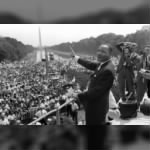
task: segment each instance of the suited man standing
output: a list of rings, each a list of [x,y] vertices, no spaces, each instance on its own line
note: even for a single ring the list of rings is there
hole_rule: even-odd
[[[148,57],[150,54],[150,45],[146,45],[148,46],[145,46],[142,57],[141,58],[139,63],[137,63],[137,68],[138,72],[137,79],[137,90],[136,88],[137,92],[137,99],[139,106],[144,96],[145,92],[147,92],[149,99],[150,97],[150,80],[145,79],[140,72],[141,69],[145,69],[150,70],[150,64],[148,62]]]
[[[97,54],[97,58],[98,62],[91,62],[83,59],[78,56],[75,56],[76,61],[81,65],[90,70],[94,71],[90,78],[90,81],[88,86],[88,90],[77,95],[79,100],[85,107],[85,111],[86,125],[104,125],[106,120],[106,115],[109,109],[109,93],[114,81],[114,73],[115,71],[114,66],[111,61],[111,55],[112,49],[109,45],[103,44],[98,47]]]

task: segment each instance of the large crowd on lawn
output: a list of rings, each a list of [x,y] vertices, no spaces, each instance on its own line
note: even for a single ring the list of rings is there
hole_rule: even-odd
[[[73,83],[76,81],[69,81],[65,74],[66,69],[68,69],[68,63],[58,61],[54,61],[48,64],[48,70],[46,74],[45,62],[35,63],[36,64],[22,61],[20,62],[16,62],[12,63],[8,62],[1,62],[0,65],[0,124],[3,125],[17,124],[21,125],[22,124],[26,124],[40,117],[64,103],[72,97],[70,94],[80,89],[78,85]],[[78,70],[83,69],[72,64],[72,68],[76,68]],[[56,117],[53,116],[46,120],[50,122]],[[42,121],[46,124],[49,122]],[[70,63],[69,66],[70,68]]]
[[[27,61],[23,61],[9,62],[5,61],[0,63],[0,125],[22,125],[27,124],[37,119],[65,103],[66,102],[73,99],[73,93],[77,92],[81,92],[82,89],[74,76],[73,77],[74,73],[71,73],[71,78],[67,73],[68,70],[73,70],[78,73],[78,72],[89,73],[87,70],[76,63],[74,61],[70,60],[57,59],[52,61],[48,62],[48,66],[46,71],[46,63],[44,62],[35,63]],[[77,102],[72,102],[62,109],[62,114],[68,118],[70,117],[73,121],[77,123],[77,117],[71,112],[79,110],[82,105]],[[56,113],[47,117],[36,123],[37,125],[48,124],[52,124],[56,123]],[[117,66],[118,59],[113,56],[112,60]],[[95,59],[93,57],[89,59]]]

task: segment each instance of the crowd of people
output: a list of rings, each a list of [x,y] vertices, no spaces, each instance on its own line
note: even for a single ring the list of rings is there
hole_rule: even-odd
[[[65,64],[58,61],[54,61],[49,64],[47,73],[46,74],[45,62],[41,62],[36,64],[32,64],[28,62],[23,61],[21,62],[16,62],[12,63],[8,62],[1,62],[0,67],[0,92],[1,90],[0,97],[0,125],[19,124],[26,124],[46,114],[50,111],[56,108],[71,98],[71,91],[75,92],[75,90],[79,90],[79,87],[69,82],[66,76],[61,75],[62,69],[65,65]],[[55,114],[46,120],[50,122],[56,119]],[[42,124],[43,120],[42,119],[42,123],[38,122],[37,124]],[[46,124],[49,122],[44,122]],[[72,117],[75,118],[77,117]]]

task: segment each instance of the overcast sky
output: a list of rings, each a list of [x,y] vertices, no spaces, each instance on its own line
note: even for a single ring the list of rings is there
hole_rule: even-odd
[[[38,30],[40,26],[42,38],[42,45],[45,46],[49,46],[62,43],[63,42],[69,42],[78,41],[82,39],[92,37],[96,37],[104,33],[110,33],[108,32],[125,35],[131,33],[133,33],[142,28],[145,25],[139,24],[112,24],[0,24],[0,36],[7,37],[11,37],[23,42],[23,43],[28,44],[35,46],[39,46],[39,34]]]
[[[149,1],[150,0],[0,0],[0,11],[7,11],[15,13],[20,16],[24,16],[26,18],[31,19],[35,21],[52,20],[58,19],[58,18],[63,17],[78,16],[76,15],[84,14],[89,12],[93,12],[101,10],[107,8],[115,8],[123,10],[125,10],[136,7],[138,5],[139,5],[144,2]]]

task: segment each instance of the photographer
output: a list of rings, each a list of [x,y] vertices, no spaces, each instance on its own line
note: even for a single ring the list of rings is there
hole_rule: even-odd
[[[122,100],[122,101],[126,101],[127,99],[126,93],[125,93],[127,89],[128,95],[128,100],[133,100],[135,99],[134,84],[134,64],[132,60],[131,59],[131,55],[135,47],[135,43],[125,42],[121,43],[116,46],[122,51],[122,55],[117,69],[118,77],[119,86],[120,92],[120,96]]]

